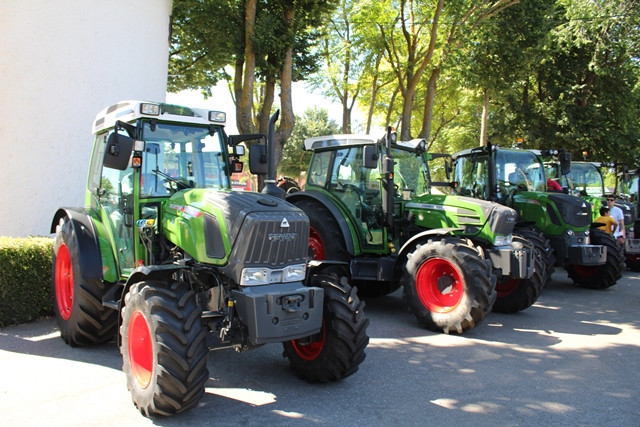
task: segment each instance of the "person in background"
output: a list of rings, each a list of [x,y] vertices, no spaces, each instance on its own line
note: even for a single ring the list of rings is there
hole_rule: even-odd
[[[623,211],[619,207],[615,206],[615,195],[608,195],[606,199],[607,199],[607,204],[610,210],[610,214],[613,219],[618,223],[618,225],[614,232],[614,237],[618,242],[619,244],[624,245],[625,238],[626,234],[624,223],[624,215]]]
[[[548,191],[559,192],[563,191],[562,190],[562,188],[559,183],[554,180],[548,177],[547,182]]]
[[[605,224],[597,228],[600,229],[612,235],[618,224],[617,221],[610,216],[610,210],[608,207],[602,206],[599,211],[601,215],[593,221],[595,222]]]

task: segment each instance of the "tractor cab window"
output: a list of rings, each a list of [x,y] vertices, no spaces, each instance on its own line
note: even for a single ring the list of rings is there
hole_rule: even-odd
[[[571,166],[571,170],[569,174],[561,177],[562,186],[567,187],[571,190],[572,194],[579,196],[583,196],[604,197],[604,184],[602,176],[600,172],[596,166],[590,163],[573,162]]]
[[[413,195],[420,195],[429,191],[426,178],[427,166],[422,156],[418,156],[413,152],[401,149],[393,148],[392,153],[394,160],[394,182],[396,186],[396,197],[403,200],[410,200]]]
[[[488,155],[472,155],[469,156],[457,158],[453,178],[457,185],[455,189],[456,194],[488,200],[490,196],[489,192],[488,173]]]
[[[132,269],[134,265],[133,238],[133,223],[134,213],[133,209],[134,175],[130,162],[125,170],[114,169],[103,165],[100,170],[100,183],[97,193],[99,197],[100,211],[104,222],[110,224],[111,236],[113,240],[113,246],[117,248],[116,255],[119,260],[119,265],[124,269]],[[103,144],[96,144],[99,148],[94,155],[95,159],[103,160],[108,135],[113,131],[97,137],[102,139]]]
[[[544,167],[535,154],[530,151],[524,150],[505,150],[498,150],[496,154],[496,178],[499,190],[502,196],[507,195],[516,191],[538,191],[542,192],[546,191],[546,185]]]
[[[226,168],[226,157],[224,151],[225,146],[221,128],[216,128],[211,135],[209,127],[199,127],[173,124],[159,123],[153,125],[149,122],[145,122],[143,126],[142,139],[146,141],[143,157],[140,178],[141,197],[163,197],[168,196],[179,190],[187,188],[229,188],[230,184]]]

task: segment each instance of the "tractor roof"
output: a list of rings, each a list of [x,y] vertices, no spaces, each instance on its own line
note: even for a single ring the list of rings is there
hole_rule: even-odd
[[[310,150],[323,149],[331,147],[338,147],[360,145],[375,145],[383,139],[364,134],[337,134],[335,135],[319,136],[305,139],[304,144],[305,150]],[[395,147],[411,151],[415,151],[418,146],[424,149],[427,143],[421,144],[425,139],[413,139],[409,141],[397,141],[391,145]]]
[[[128,122],[132,122],[142,117],[153,118],[164,121],[170,121],[183,123],[206,124],[204,125],[217,124],[224,125],[226,120],[226,114],[222,112],[181,106],[156,102],[129,100],[120,102],[104,109],[98,113],[93,125],[92,133],[97,133],[105,129],[111,128],[115,126],[116,121]]]

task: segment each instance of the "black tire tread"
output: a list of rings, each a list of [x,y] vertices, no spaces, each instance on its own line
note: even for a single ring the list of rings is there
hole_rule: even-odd
[[[495,290],[496,279],[492,272],[491,263],[482,257],[478,251],[469,242],[456,237],[449,237],[438,239],[431,238],[422,244],[418,244],[408,256],[402,282],[404,286],[403,297],[410,310],[416,317],[419,324],[432,331],[448,333],[454,332],[460,334],[473,328],[483,321],[494,305],[497,295]],[[416,292],[415,275],[420,265],[428,259],[435,256],[445,258],[456,265],[462,273],[465,283],[465,290],[466,296],[469,300],[467,304],[461,304],[451,312],[445,313],[431,313],[420,301]]]
[[[107,308],[102,304],[102,300],[107,290],[106,285],[100,280],[88,280],[82,270],[79,260],[77,237],[69,217],[62,217],[56,229],[56,234],[54,242],[52,262],[52,272],[53,294],[56,295],[55,288],[55,273],[57,253],[61,244],[65,244],[70,254],[74,278],[74,300],[70,319],[64,320],[60,315],[57,303],[53,304],[57,323],[59,327],[62,339],[70,346],[85,346],[99,344],[114,339],[116,335],[118,315],[117,311]]]
[[[187,287],[176,281],[169,283],[151,281],[135,283],[125,297],[125,304],[122,311],[123,321],[120,331],[122,338],[121,352],[123,357],[123,370],[127,377],[127,385],[132,394],[134,405],[146,416],[167,416],[179,413],[196,406],[204,394],[204,386],[209,377],[207,365],[208,351],[206,343],[207,330],[201,322],[201,309],[196,302],[195,293]],[[156,353],[157,364],[153,367],[152,380],[147,389],[141,390],[130,372],[127,350],[127,336],[128,318],[136,309],[153,319],[149,326]]]
[[[283,343],[284,351],[283,355],[289,359],[291,369],[301,378],[313,383],[323,383],[341,380],[355,373],[366,357],[365,349],[369,342],[369,338],[366,332],[369,322],[364,313],[365,302],[359,299],[356,288],[351,287],[348,283],[345,276],[339,277],[335,274],[320,274],[311,275],[309,282],[311,286],[318,286],[324,289],[324,299],[323,322],[326,333],[325,345],[320,354],[313,360],[307,361],[300,358],[290,342]]]

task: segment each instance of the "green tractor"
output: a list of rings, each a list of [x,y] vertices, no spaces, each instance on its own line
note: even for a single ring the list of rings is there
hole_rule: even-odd
[[[519,308],[533,304],[541,286],[540,264],[536,270],[533,248],[529,242],[511,237],[516,217],[515,211],[497,204],[454,196],[431,195],[427,164],[426,142],[422,140],[399,142],[395,133],[389,130],[382,140],[366,135],[335,135],[310,138],[305,141],[305,149],[313,151],[304,191],[290,192],[286,198],[309,215],[311,228],[309,244],[315,259],[342,262],[362,296],[381,296],[391,293],[403,285],[403,297],[420,324],[430,330],[461,333],[474,327],[497,305],[505,311],[514,311],[510,301],[496,300],[496,280],[506,281],[512,279],[525,290],[525,302],[517,301]]]
[[[494,201],[513,208],[519,213],[519,219],[515,229],[523,236],[542,235],[544,240],[531,238],[546,262],[545,284],[550,280],[554,265],[565,267],[569,276],[576,284],[588,288],[607,288],[615,284],[621,276],[624,261],[621,249],[609,234],[591,227],[592,223],[591,205],[583,199],[570,194],[548,191],[546,174],[542,158],[537,154],[559,154],[559,166],[564,176],[569,172],[571,164],[569,153],[537,153],[529,150],[504,148],[489,144],[488,146],[465,150],[453,155],[454,180],[458,194]]]
[[[627,168],[622,165],[613,163],[604,165],[597,162],[571,161],[571,170],[565,175],[560,174],[557,162],[553,157],[545,161],[545,168],[550,178],[558,180],[559,184],[569,192],[588,201],[592,207],[592,219],[594,220],[600,215],[599,211],[602,206],[606,206],[604,179],[602,173],[602,166],[609,167],[616,171],[616,190],[613,192],[617,195],[615,205],[622,210],[624,217],[624,224],[626,231],[626,237],[624,247],[624,254],[627,266],[634,271],[640,271],[640,240],[633,237],[634,224],[637,219],[636,208],[630,200],[625,200],[624,196],[633,185]]]
[[[231,191],[231,172],[241,172],[244,147],[240,142],[265,137],[261,135],[226,136],[224,129],[225,114],[159,103],[124,101],[99,112],[92,128],[95,139],[89,170],[84,207],[60,208],[54,215],[51,232],[55,232],[53,271],[56,317],[62,339],[71,346],[87,346],[116,339],[123,357],[123,368],[135,406],[146,416],[171,415],[194,407],[204,395],[205,384],[209,380],[208,349],[231,348],[241,352],[269,343],[283,343],[284,355],[295,373],[312,382],[327,382],[341,379],[357,371],[366,354],[368,321],[363,312],[364,305],[345,277],[338,276],[333,265],[310,260],[308,253],[309,219],[300,209],[273,195]]]

